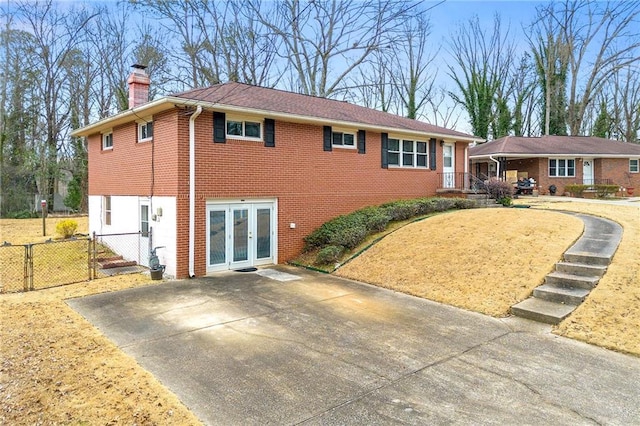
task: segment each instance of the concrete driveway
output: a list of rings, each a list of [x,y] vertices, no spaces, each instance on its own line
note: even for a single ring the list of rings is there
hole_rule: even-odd
[[[67,302],[174,392],[204,423],[213,425],[282,424],[329,425],[368,424],[543,424],[566,425],[597,424],[640,425],[640,359],[551,335],[547,327],[514,318],[500,320],[339,278],[295,268],[277,266],[251,273],[230,272],[212,277],[180,281],[71,300]]]

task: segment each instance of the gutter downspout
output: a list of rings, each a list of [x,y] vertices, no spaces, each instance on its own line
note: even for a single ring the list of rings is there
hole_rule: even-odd
[[[189,249],[188,256],[189,277],[191,278],[195,277],[195,210],[195,119],[202,113],[202,106],[198,105],[195,112],[191,116],[189,120]]]
[[[498,160],[494,159],[492,155],[489,155],[489,159],[496,163],[496,178],[500,179],[499,178],[500,174],[500,163]]]

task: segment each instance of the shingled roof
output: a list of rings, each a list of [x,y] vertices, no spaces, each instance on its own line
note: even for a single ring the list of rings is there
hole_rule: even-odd
[[[628,143],[596,137],[576,136],[557,136],[523,137],[508,136],[496,140],[475,146],[469,149],[469,157],[473,159],[491,156],[504,157],[541,157],[564,156],[587,157],[640,157],[640,144]]]
[[[414,131],[460,138],[464,140],[482,140],[475,136],[419,121],[368,108],[342,101],[294,93],[281,90],[256,86],[233,82],[229,82],[200,89],[196,89],[171,95],[171,97],[187,100],[204,102],[222,107],[228,106],[285,114],[298,117],[310,117],[355,124],[363,124],[383,128]]]

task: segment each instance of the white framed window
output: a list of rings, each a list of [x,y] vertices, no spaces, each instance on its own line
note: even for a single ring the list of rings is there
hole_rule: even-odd
[[[629,172],[632,173],[640,173],[640,159],[636,158],[637,159],[630,159],[629,162]]]
[[[111,225],[111,196],[104,196],[104,221],[105,225]]]
[[[237,119],[232,117],[226,120],[226,136],[236,139],[262,140],[262,123],[256,121]]]
[[[138,123],[138,142],[144,142],[152,140],[153,136],[153,121],[145,121],[147,122]]]
[[[549,158],[549,177],[575,177],[575,159]]]
[[[113,132],[109,132],[107,133],[102,134],[102,149],[105,150],[109,150],[113,149]]]
[[[428,146],[427,142],[395,138],[388,138],[388,164],[392,166],[412,168],[428,168]]]
[[[355,142],[356,138],[355,137],[355,133],[338,131],[332,131],[332,144],[334,147],[345,148],[352,148],[352,149],[356,147]]]

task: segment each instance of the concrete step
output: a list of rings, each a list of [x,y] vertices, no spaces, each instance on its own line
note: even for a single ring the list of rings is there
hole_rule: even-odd
[[[577,307],[574,305],[562,304],[534,298],[529,298],[511,307],[511,310],[514,315],[540,322],[551,324],[557,324],[569,315]]]
[[[534,289],[533,294],[534,297],[540,299],[552,302],[573,305],[578,305],[583,302],[585,297],[591,292],[587,289],[556,286],[554,285],[544,284]]]
[[[556,265],[556,271],[562,273],[576,275],[580,276],[595,277],[602,277],[605,273],[608,267],[597,265],[590,265],[578,263],[562,262],[558,262]]]
[[[567,287],[588,289],[589,290],[595,287],[601,277],[589,277],[563,273],[561,272],[551,272],[545,278],[545,284]]]
[[[566,252],[564,255],[564,261],[572,263],[579,263],[589,265],[609,266],[612,257],[600,255],[593,253],[572,253]]]

